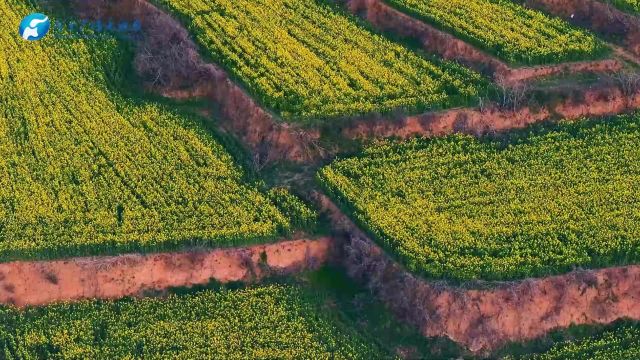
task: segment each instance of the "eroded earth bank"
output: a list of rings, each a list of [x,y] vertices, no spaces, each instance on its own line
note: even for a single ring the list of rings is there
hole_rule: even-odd
[[[317,269],[328,260],[331,250],[331,238],[321,238],[316,240],[295,240],[250,247],[174,253],[164,253],[144,255],[134,254],[109,257],[99,257],[77,258],[56,261],[14,262],[0,264],[0,303],[19,306],[34,305],[42,305],[54,302],[96,298],[103,299],[114,299],[130,296],[142,295],[147,291],[159,291],[174,287],[184,287],[206,284],[213,280],[223,283],[239,281],[244,282],[255,282],[267,276],[292,274],[300,271]]]
[[[461,286],[448,284],[443,281],[430,281],[411,274],[391,258],[351,222],[330,199],[323,195],[316,194],[317,201],[330,215],[334,224],[345,231],[344,255],[343,262],[350,276],[369,287],[397,316],[419,328],[422,334],[428,337],[447,337],[464,346],[474,353],[487,355],[509,342],[521,342],[537,338],[555,329],[565,328],[571,325],[594,324],[608,324],[623,318],[640,319],[640,266],[632,266],[593,270],[576,271],[568,274],[538,279],[530,279],[514,282],[482,282]]]

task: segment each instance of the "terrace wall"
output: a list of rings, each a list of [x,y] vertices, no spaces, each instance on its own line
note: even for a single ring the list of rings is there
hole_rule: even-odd
[[[377,119],[364,119],[354,122],[343,128],[342,135],[348,138],[382,138],[389,137],[408,138],[416,136],[441,136],[453,133],[466,133],[476,135],[481,135],[522,128],[532,124],[554,118],[559,119],[575,119],[583,117],[605,116],[619,114],[640,108],[640,89],[624,89],[617,85],[600,84],[588,89],[560,89],[556,94],[550,93],[555,100],[546,104],[534,107],[527,105],[512,109],[501,108],[494,106],[483,109],[462,108],[411,116],[403,116],[395,119],[382,117]]]
[[[296,240],[252,247],[141,255],[135,254],[107,257],[76,258],[56,261],[14,262],[0,264],[0,303],[19,306],[36,305],[43,305],[54,302],[98,298],[108,299],[142,295],[147,291],[160,291],[168,288],[206,284],[213,280],[223,283],[238,281],[253,282],[270,275],[284,275],[306,270],[317,269],[329,259],[332,248],[332,238],[321,238],[316,240]]]

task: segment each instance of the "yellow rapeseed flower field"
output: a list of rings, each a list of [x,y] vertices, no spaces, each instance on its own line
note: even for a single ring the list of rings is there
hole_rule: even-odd
[[[640,0],[608,0],[604,2],[608,2],[613,4],[613,5],[622,10],[625,11],[636,14],[640,14]]]
[[[187,25],[215,62],[223,66],[266,106],[289,120],[307,121],[377,112],[388,112],[398,109],[416,111],[451,106],[472,101],[486,84],[478,74],[454,64],[429,60],[366,29],[353,18],[335,6],[313,0],[161,0],[167,7],[187,19]]]
[[[499,141],[482,140],[460,135],[431,140],[413,140],[403,143],[386,142],[370,147],[362,156],[337,161],[319,172],[319,181],[379,243],[411,270],[429,277],[462,280],[484,279],[497,280],[539,276],[571,270],[576,267],[602,267],[640,262],[640,161],[640,114],[620,116],[612,119],[571,123],[548,129],[538,127]]]
[[[112,88],[112,78],[119,69],[116,64],[124,54],[123,49],[114,38],[107,36],[90,39],[61,39],[50,36],[38,42],[26,42],[18,36],[16,26],[22,17],[33,10],[21,1],[9,0],[0,5],[0,105],[0,260],[19,258],[50,257],[98,253],[173,248],[191,245],[225,246],[271,240],[289,231],[296,220],[282,214],[273,201],[254,186],[244,183],[242,170],[234,164],[231,156],[195,119],[185,118],[156,104],[125,98]],[[291,214],[304,205],[294,203]],[[307,212],[305,222],[312,221]]]
[[[522,359],[539,360],[591,359],[592,360],[607,360],[640,359],[640,326],[637,324],[626,324],[620,325],[612,329],[608,329],[596,335],[572,341],[566,341],[554,344],[551,349],[543,353],[534,355],[521,357]],[[506,360],[513,359],[509,356]]]
[[[291,285],[268,285],[250,289],[210,291],[184,295],[172,295],[166,298],[149,298],[114,301],[85,301],[77,303],[65,303],[23,310],[0,307],[0,357],[7,360],[56,358],[65,359],[214,359],[377,359],[390,357],[374,341],[358,331],[336,311],[323,307],[323,298],[318,292]]]
[[[561,19],[548,16],[536,10],[528,9],[509,0],[387,0],[393,5],[402,10],[415,15],[439,28],[457,35],[511,63],[522,64],[533,64],[556,63],[592,59],[603,55],[607,50],[606,46],[592,34],[569,24]]]

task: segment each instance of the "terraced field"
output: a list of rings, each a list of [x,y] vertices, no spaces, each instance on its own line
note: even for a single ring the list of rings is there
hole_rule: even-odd
[[[640,327],[634,322],[591,328],[589,335],[540,338],[560,327],[640,316],[637,310],[639,266],[572,273],[562,277],[544,278],[580,268],[608,267],[640,263],[640,113],[541,125],[510,133],[483,137],[457,135],[435,138],[356,140],[347,134],[444,134],[466,126],[486,129],[520,127],[554,114],[598,108],[599,113],[619,112],[637,105],[634,67],[629,63],[606,83],[596,76],[573,74],[534,83],[536,104],[514,112],[527,88],[504,91],[501,105],[488,100],[498,88],[468,68],[427,55],[376,31],[329,0],[172,0],[95,2],[75,11],[47,2],[8,0],[0,4],[0,150],[0,318],[0,359],[162,359],[166,358],[285,359],[490,358],[503,350],[543,346],[523,353],[525,359],[640,359]],[[505,0],[384,0],[400,10],[444,30],[513,65],[535,65],[602,58],[608,46],[589,32]],[[141,16],[141,34],[131,38],[86,30],[87,38],[58,38],[50,34],[41,41],[25,42],[15,30],[24,16],[35,11],[84,17]],[[291,241],[296,244],[224,251],[70,259],[51,262],[10,261],[249,245],[322,233],[322,241]],[[196,101],[153,101],[141,89],[149,68],[165,72],[191,88],[144,87],[166,97],[205,93]],[[424,40],[435,32],[417,20],[413,28],[395,24],[406,16],[385,7],[396,18],[368,17],[377,27],[426,33],[415,37]],[[195,68],[187,75],[163,57],[177,48]],[[543,72],[547,69],[513,69],[458,41],[459,50],[497,63],[496,70]],[[284,187],[291,186],[317,200],[323,216]],[[192,53],[193,44],[168,14],[182,22],[199,45],[204,61]],[[477,104],[481,107],[416,116],[406,114]],[[290,157],[300,162],[268,162],[287,152],[314,155]],[[616,6],[631,12],[640,10],[633,0],[615,0]],[[358,226],[354,226],[322,193],[329,195]],[[473,280],[521,280],[531,277],[542,278],[490,284]],[[257,171],[249,173],[238,162],[253,162]],[[207,63],[218,65],[231,76],[229,81]],[[359,230],[364,230],[385,252],[372,245]],[[30,303],[48,306],[17,308]]]
[[[26,42],[14,35],[14,25],[32,9],[20,1],[9,0],[0,5],[0,52],[11,55],[0,58],[0,214],[0,259],[55,257],[143,250],[155,250],[197,245],[227,246],[271,240],[288,233],[299,219],[293,214],[302,207],[288,205],[290,216],[285,216],[273,200],[245,181],[243,173],[223,147],[193,118],[187,118],[156,104],[122,97],[113,87],[124,66],[122,59],[128,59],[123,46],[112,37],[102,36],[86,40],[46,38],[39,42]]]
[[[566,123],[550,129],[535,128],[499,141],[479,140],[464,135],[432,140],[414,140],[403,143],[384,142],[366,150],[362,156],[337,161],[319,172],[319,181],[378,242],[412,271],[434,278],[449,278],[459,280],[486,279],[514,279],[568,271],[576,267],[600,267],[637,262],[640,258],[640,198],[635,191],[640,185],[640,115],[636,114],[607,120]]]
[[[267,107],[289,120],[305,121],[403,109],[413,112],[471,102],[486,84],[479,75],[452,63],[445,63],[421,57],[403,47],[367,30],[352,17],[335,7],[315,0],[195,0],[161,0],[163,4],[184,19],[187,26],[217,64],[222,65]]]
[[[31,308],[23,311],[11,308],[0,308],[0,353],[4,354],[4,359],[49,358],[81,358],[102,359],[125,358],[179,358],[184,359],[207,358],[279,358],[283,359],[306,358],[326,358],[371,359],[391,356],[374,341],[341,318],[338,311],[327,307],[321,294],[302,287],[290,285],[269,285],[245,290],[206,291],[187,295],[172,295],[165,299],[149,298],[108,302],[88,301],[72,304],[59,304],[41,308]]]
[[[533,65],[593,59],[601,56],[607,51],[605,45],[589,32],[577,28],[558,18],[550,17],[538,11],[526,8],[507,0],[387,0],[388,3],[439,28],[456,35],[512,64],[522,64]]]

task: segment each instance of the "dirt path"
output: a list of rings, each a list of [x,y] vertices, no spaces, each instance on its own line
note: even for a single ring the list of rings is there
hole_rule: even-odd
[[[14,262],[0,264],[0,303],[22,306],[29,305],[43,305],[53,302],[95,298],[105,299],[139,295],[148,290],[161,290],[169,288],[205,284],[214,279],[223,283],[234,281],[255,281],[269,274],[288,274],[307,269],[315,269],[328,259],[331,248],[331,238],[321,238],[316,240],[296,240],[244,248],[223,249],[197,252],[167,253],[144,255],[135,254],[110,257],[80,258],[56,261],[26,262]]]

